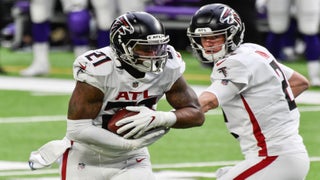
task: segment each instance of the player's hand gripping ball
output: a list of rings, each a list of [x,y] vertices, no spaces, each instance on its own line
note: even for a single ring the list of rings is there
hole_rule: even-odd
[[[122,119],[125,118],[138,114],[139,112],[130,111],[124,108],[123,108],[119,110],[112,116],[112,117],[109,121],[107,127],[108,130],[116,134],[117,134],[117,130],[121,127],[123,126],[116,126],[115,124]],[[126,132],[122,132],[124,133],[118,134],[118,135],[122,136],[126,134],[129,130]]]

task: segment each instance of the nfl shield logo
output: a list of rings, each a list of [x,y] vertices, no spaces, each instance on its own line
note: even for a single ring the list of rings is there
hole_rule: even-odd
[[[79,163],[78,164],[78,169],[81,170],[85,168],[86,164],[81,162]]]
[[[137,82],[133,82],[132,84],[133,89],[134,88],[138,87],[139,83],[140,82],[135,81]]]

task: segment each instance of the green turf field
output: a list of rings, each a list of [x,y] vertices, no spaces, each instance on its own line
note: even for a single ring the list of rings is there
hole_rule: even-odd
[[[36,92],[4,90],[0,90],[0,137],[0,142],[1,146],[0,151],[0,180],[13,180],[38,177],[57,177],[57,165],[45,170],[32,172],[27,169],[20,169],[9,168],[5,170],[1,168],[1,161],[20,162],[27,162],[30,152],[36,149],[49,140],[62,138],[65,133],[65,122],[63,117],[66,115],[68,101],[70,94],[49,94]],[[173,129],[163,138],[150,147],[151,158],[154,165],[154,171],[159,172],[182,172],[199,173],[197,179],[201,180],[214,179],[209,177],[216,169],[224,165],[232,164],[242,158],[237,142],[226,130],[220,110],[210,111],[206,116],[206,122],[202,127],[180,130]],[[320,179],[320,136],[319,132],[320,122],[320,113],[319,108],[320,104],[316,105],[306,104],[299,104],[301,112],[301,122],[300,131],[312,159],[310,171],[306,180],[316,180]],[[6,49],[0,48],[0,63],[4,69],[9,73],[5,76],[14,76],[18,77],[18,71],[24,68],[31,63],[32,56],[30,52],[12,52]],[[54,52],[50,53],[52,70],[48,78],[72,79],[72,70],[73,54],[69,52]],[[202,67],[199,64],[189,53],[184,52],[182,53],[187,65],[187,70],[185,74],[186,79],[190,84],[201,85],[208,85],[210,70]],[[306,67],[302,59],[288,65],[305,75],[307,74]],[[158,107],[161,110],[167,110],[171,109],[165,101],[161,100]],[[38,120],[49,118],[50,120],[42,122]],[[320,92],[316,87],[311,89]]]

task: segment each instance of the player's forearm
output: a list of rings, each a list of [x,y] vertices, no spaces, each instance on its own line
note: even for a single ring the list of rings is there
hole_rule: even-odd
[[[187,107],[182,109],[181,109],[174,112],[177,118],[176,123],[171,127],[176,128],[187,128],[191,127],[200,126],[204,123],[204,115],[201,111],[201,109],[192,107]]]
[[[128,144],[125,139],[122,138],[113,133],[101,128],[92,125],[92,119],[83,119],[79,120],[67,120],[67,132],[66,136],[71,140],[82,143],[90,144],[98,146],[104,148],[108,149],[108,148],[112,149],[127,150],[125,149],[130,150],[131,147]]]
[[[296,72],[294,72],[290,78],[289,81],[290,86],[292,90],[294,97],[295,97],[299,96],[302,92],[309,88],[310,85],[308,80],[303,76],[300,74]]]
[[[217,108],[219,104],[217,99],[215,95],[212,93],[208,92],[204,92],[199,96],[199,100],[201,107],[201,108],[204,113],[210,110],[211,109]]]

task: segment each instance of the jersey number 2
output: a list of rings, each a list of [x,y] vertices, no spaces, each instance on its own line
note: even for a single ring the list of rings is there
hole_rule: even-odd
[[[287,100],[290,111],[296,108],[297,107],[295,102],[294,99],[292,92],[289,87],[288,81],[287,81],[285,76],[284,74],[277,63],[273,60],[274,61],[270,62],[270,65],[276,73],[282,80],[282,89],[285,95],[286,99]]]

